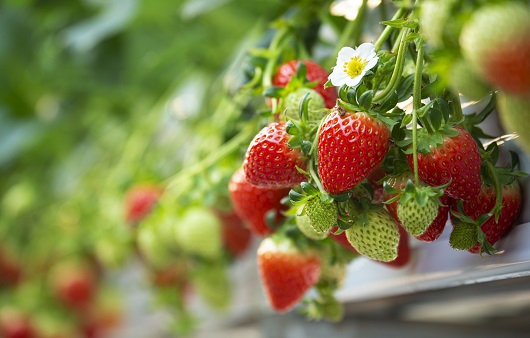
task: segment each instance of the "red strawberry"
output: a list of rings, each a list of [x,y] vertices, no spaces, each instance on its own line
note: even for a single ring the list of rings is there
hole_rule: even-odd
[[[445,194],[456,199],[461,199],[465,200],[474,198],[479,192],[482,181],[480,173],[481,165],[481,157],[478,146],[472,137],[467,131],[460,127],[456,127],[458,135],[452,137],[446,136],[443,139],[443,143],[437,147],[431,147],[429,154],[418,153],[418,171],[420,179],[427,184],[433,186],[440,186],[452,181],[444,190]],[[413,170],[413,157],[410,153],[407,158],[411,170]]]
[[[224,245],[229,252],[235,257],[242,255],[246,251],[250,244],[252,239],[252,234],[248,228],[244,224],[244,222],[234,211],[228,212],[217,211],[216,214],[221,219],[222,225],[222,236]]]
[[[512,95],[523,97],[530,95],[530,9],[527,4],[514,1],[497,4],[489,4],[481,7],[475,11],[468,22],[464,25],[460,38],[460,42],[464,56],[477,73],[481,75],[484,80],[493,86]]]
[[[305,176],[296,170],[296,166],[305,169],[305,162],[302,158],[302,154],[300,149],[290,149],[287,143],[290,137],[285,130],[285,122],[274,122],[262,129],[255,137],[247,150],[244,162],[244,169],[247,181],[252,184],[264,188],[289,188],[298,184],[305,180]]]
[[[502,209],[497,223],[494,216],[490,217],[481,227],[482,231],[484,232],[489,243],[492,245],[496,242],[508,231],[515,221],[520,213],[522,200],[521,193],[521,188],[518,181],[514,180],[512,183],[503,185],[502,196]],[[484,183],[481,187],[480,191],[473,199],[463,202],[465,214],[475,220],[481,215],[490,212],[496,203],[496,197],[495,188]],[[471,253],[479,253],[479,243],[469,250]],[[451,222],[455,225],[455,217],[451,214]],[[452,209],[458,211],[456,205]]]
[[[382,162],[389,148],[390,130],[384,123],[361,112],[348,112],[339,107],[327,116],[322,126],[318,140],[318,157],[319,165],[318,169],[323,186],[328,193],[337,194],[345,192],[351,189],[366,177],[375,168]]]
[[[329,236],[330,237],[345,248],[357,254],[359,254],[359,252],[350,244],[344,231],[339,234],[335,234],[339,228],[337,226],[333,226],[330,231]]]
[[[440,201],[443,205],[438,207],[438,213],[433,222],[429,225],[424,233],[414,237],[419,240],[426,242],[431,242],[439,238],[444,229],[448,219],[451,199],[444,195],[440,197]],[[409,179],[413,179],[413,173],[406,173],[398,176],[389,178],[386,183],[394,188],[400,190],[404,189],[406,184]],[[385,205],[390,213],[398,223],[400,222],[397,213],[399,199],[391,203]],[[387,201],[396,195],[394,195],[383,192],[383,200]]]
[[[50,276],[51,286],[60,301],[69,307],[75,310],[81,310],[86,308],[91,302],[95,295],[97,286],[97,280],[95,272],[90,265],[84,262],[75,260],[66,260],[56,264],[50,272]]]
[[[24,314],[16,309],[7,307],[0,310],[0,336],[6,338],[30,338],[37,337],[37,334],[28,316]]]
[[[289,82],[297,70],[299,62],[303,62],[305,64],[307,71],[306,77],[309,82],[317,82],[316,86],[313,89],[319,93],[323,97],[327,108],[331,108],[335,106],[338,95],[335,87],[324,88],[325,83],[327,82],[329,73],[318,64],[309,60],[298,61],[300,60],[291,60],[281,65],[278,69],[272,81],[274,86],[285,87]]]
[[[8,252],[0,247],[0,288],[5,286],[10,287],[14,286],[21,280],[22,276],[22,270],[19,262]]]
[[[320,277],[321,271],[320,260],[320,256],[316,253],[308,251],[300,251],[289,238],[277,237],[270,237],[263,240],[258,249],[257,253],[258,267],[261,281],[273,309],[278,312],[286,312],[293,308],[304,296],[306,292],[316,284]]]
[[[252,185],[246,180],[244,170],[240,169],[235,172],[231,178],[229,185],[230,198],[235,211],[243,220],[247,222],[251,231],[255,234],[261,236],[265,236],[273,232],[267,224],[265,219],[267,214],[272,211],[276,213],[275,226],[285,217],[279,212],[287,207],[281,204],[281,200],[289,194],[289,189],[279,189],[263,188]]]
[[[152,185],[139,185],[133,187],[127,192],[125,202],[125,214],[126,220],[130,225],[135,225],[147,216],[162,194],[162,190],[160,187]]]

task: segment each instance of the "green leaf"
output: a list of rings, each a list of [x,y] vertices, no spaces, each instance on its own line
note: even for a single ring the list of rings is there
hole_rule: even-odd
[[[333,199],[338,202],[346,202],[351,196],[351,194],[347,193],[341,193],[343,194],[339,194],[333,195]]]
[[[382,103],[378,108],[377,106],[376,111],[383,113],[395,108],[398,102],[398,96],[396,92],[393,92],[386,100],[382,102]]]
[[[405,43],[406,42],[414,42],[418,37],[419,39],[420,35],[419,33],[412,33],[408,35],[404,38]]]
[[[285,93],[285,89],[283,87],[271,86],[272,87],[268,87],[264,90],[262,95],[266,97],[273,98],[280,98],[284,97]]]
[[[294,203],[302,201],[306,199],[306,196],[297,192],[296,191],[291,189],[289,192],[289,197],[291,201],[292,202]]]
[[[403,18],[398,19],[385,21],[381,21],[380,24],[390,26],[396,28],[400,28],[404,27],[408,20]]]
[[[298,136],[292,136],[290,140],[288,141],[288,145],[289,147],[294,149],[295,148],[300,148],[303,140],[301,136],[297,135]]]
[[[431,122],[431,124],[434,130],[439,130],[442,125],[443,117],[442,113],[440,110],[436,109],[431,109],[429,112],[429,118]]]
[[[309,155],[311,151],[313,143],[307,140],[302,140],[301,144],[301,148],[303,152],[305,155]]]
[[[302,182],[300,185],[303,191],[309,196],[313,196],[318,194],[319,192],[320,191],[311,184],[312,183],[306,182]]]
[[[285,128],[287,133],[291,135],[299,135],[300,133],[300,128],[299,128],[297,123],[293,122],[292,120],[288,120]]]
[[[411,97],[413,92],[414,78],[414,74],[411,74],[406,77],[401,79],[401,80],[396,90],[397,92],[398,97],[398,101],[401,102],[406,100],[410,97]]]
[[[325,84],[324,83],[324,88],[333,87],[334,87],[334,86],[329,78]]]
[[[371,90],[367,90],[361,95],[358,102],[359,106],[364,110],[362,111],[368,112],[370,109],[372,104],[373,96],[373,91]]]

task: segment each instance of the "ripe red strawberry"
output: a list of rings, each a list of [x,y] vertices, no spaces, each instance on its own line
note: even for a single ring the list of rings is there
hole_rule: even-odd
[[[261,236],[265,236],[270,234],[274,231],[267,225],[266,217],[269,212],[274,212],[276,215],[274,225],[278,225],[285,217],[279,212],[287,208],[280,203],[283,198],[288,195],[290,189],[279,189],[263,188],[252,185],[246,180],[244,170],[241,168],[234,173],[230,180],[229,187],[230,198],[235,211],[243,220],[247,222],[251,231],[255,234]]]
[[[147,185],[140,185],[132,187],[126,194],[125,203],[125,214],[126,220],[130,225],[135,225],[147,216],[159,199],[162,193],[162,189],[158,186],[145,184]]]
[[[225,248],[235,257],[242,255],[248,248],[251,243],[252,238],[252,234],[249,229],[245,225],[243,220],[233,211],[229,212],[217,211],[216,214],[220,218],[222,225],[222,237]]]
[[[305,64],[307,71],[306,77],[309,82],[317,82],[316,86],[313,89],[319,93],[323,98],[327,108],[331,108],[335,106],[338,95],[335,87],[324,88],[325,83],[327,82],[329,73],[318,64],[309,60],[301,61]],[[299,60],[291,60],[281,65],[278,69],[274,77],[272,82],[274,86],[285,87],[297,71]]]
[[[318,170],[324,188],[328,193],[337,194],[345,192],[351,189],[366,177],[375,168],[382,162],[389,148],[390,130],[384,123],[371,117],[367,113],[346,111],[339,107],[327,116],[322,126],[318,140]]]
[[[527,4],[513,1],[485,5],[476,10],[463,28],[460,38],[460,43],[463,55],[474,69],[482,78],[493,86],[512,95],[524,97],[530,95],[530,9]]]
[[[97,279],[96,274],[92,267],[86,262],[75,260],[67,260],[57,263],[50,272],[50,277],[51,287],[60,301],[73,310],[84,310],[91,302],[95,295],[97,287]]]
[[[37,337],[36,331],[29,317],[20,311],[14,308],[5,307],[0,310],[0,336],[6,338],[32,338]]]
[[[519,215],[522,201],[520,184],[517,180],[513,180],[510,184],[503,185],[502,196],[502,209],[497,223],[494,216],[490,217],[481,227],[486,236],[486,238],[491,245],[498,241],[511,227]],[[495,188],[484,183],[481,187],[480,192],[472,199],[468,201],[463,201],[464,213],[476,221],[480,215],[491,212],[496,202],[496,197]],[[479,253],[480,245],[478,244],[469,250],[471,253]],[[451,214],[451,221],[455,226],[455,217]],[[458,211],[456,206],[453,206],[453,210]]]
[[[261,281],[273,309],[278,312],[286,312],[293,308],[304,296],[306,292],[316,284],[320,277],[321,272],[320,257],[317,253],[307,251],[301,252],[290,239],[285,237],[268,237],[262,241],[257,252],[258,267]]]
[[[10,287],[14,286],[21,280],[22,276],[22,269],[19,262],[9,252],[4,249],[0,247],[0,288],[5,286]]]
[[[431,242],[439,238],[444,229],[449,216],[449,212],[451,201],[451,199],[444,195],[440,197],[440,201],[443,205],[438,207],[438,213],[436,217],[428,227],[424,233],[414,237],[420,241]],[[409,179],[413,179],[413,173],[405,173],[398,176],[389,178],[386,183],[396,189],[402,190]],[[399,200],[397,200],[391,203],[386,204],[386,208],[393,217],[399,224],[399,219],[397,211]],[[383,192],[383,198],[385,202],[396,195],[394,195]]]
[[[290,138],[285,129],[285,122],[274,122],[262,129],[255,137],[249,146],[246,153],[243,165],[247,181],[251,184],[265,188],[289,188],[299,184],[305,180],[305,176],[296,170],[296,166],[305,170],[305,163],[300,149],[290,149],[287,143]]]
[[[420,179],[427,184],[433,186],[440,186],[452,181],[445,189],[444,193],[450,197],[466,200],[474,197],[478,194],[482,181],[480,174],[481,164],[481,157],[478,146],[472,137],[467,131],[460,127],[455,127],[459,135],[451,137],[447,136],[443,137],[443,143],[437,147],[431,147],[429,154],[418,153],[418,171]],[[410,153],[407,158],[411,170],[413,170],[413,157]]]

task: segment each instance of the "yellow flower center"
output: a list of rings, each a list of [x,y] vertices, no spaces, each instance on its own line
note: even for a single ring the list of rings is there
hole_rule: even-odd
[[[343,67],[344,71],[350,78],[354,78],[362,73],[362,71],[366,65],[367,61],[359,56],[355,56],[355,57],[350,58],[350,60],[344,63]]]

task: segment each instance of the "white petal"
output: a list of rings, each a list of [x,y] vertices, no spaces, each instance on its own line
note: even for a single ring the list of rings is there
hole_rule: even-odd
[[[359,74],[361,75],[354,77],[356,78],[348,78],[348,80],[344,83],[347,85],[351,87],[353,87],[360,83],[361,80],[364,74]]]
[[[378,62],[378,58],[377,57],[373,57],[375,58],[370,59],[366,65],[365,66],[363,71],[365,71],[369,70],[374,67],[377,63]]]
[[[346,83],[346,82],[349,78],[346,73],[342,72],[343,71],[337,72],[333,71],[328,77],[328,78],[334,86],[341,86]]]
[[[356,50],[357,55],[366,60],[372,59],[376,54],[374,49],[375,49],[374,45],[371,43],[364,43],[360,45],[359,45]]]
[[[342,68],[343,63],[349,61],[351,57],[357,56],[356,55],[356,53],[354,49],[350,47],[344,47],[339,51],[337,59],[337,65],[340,65]]]

